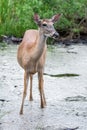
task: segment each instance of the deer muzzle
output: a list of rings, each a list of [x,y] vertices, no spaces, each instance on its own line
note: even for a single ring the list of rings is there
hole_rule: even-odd
[[[54,34],[53,32],[52,38],[57,39],[59,37],[59,33],[55,32]]]

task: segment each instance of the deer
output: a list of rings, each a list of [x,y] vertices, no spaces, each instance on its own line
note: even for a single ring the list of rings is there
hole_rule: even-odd
[[[34,20],[35,22],[38,26],[38,30],[32,29],[26,31],[23,38],[21,43],[19,45],[17,52],[17,60],[19,64],[24,70],[24,88],[23,93],[21,106],[20,110],[20,114],[23,114],[23,110],[25,98],[27,94],[27,91],[29,79],[30,79],[30,93],[29,100],[32,101],[33,99],[32,92],[32,88],[33,76],[36,72],[38,75],[38,86],[40,94],[41,109],[42,107],[43,109],[46,105],[46,101],[44,91],[43,84],[44,80],[43,77],[45,62],[46,56],[47,46],[46,42],[48,37],[50,37],[56,39],[59,37],[59,33],[55,30],[54,25],[54,23],[58,21],[61,15],[62,14],[58,14],[54,15],[51,19],[40,19],[39,15],[38,14],[34,14]]]

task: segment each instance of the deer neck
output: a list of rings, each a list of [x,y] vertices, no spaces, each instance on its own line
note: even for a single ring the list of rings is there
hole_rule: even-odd
[[[43,52],[46,45],[46,43],[47,37],[44,35],[42,30],[40,28],[38,31],[38,36],[36,40],[36,44],[34,52],[34,58],[33,56],[34,60],[38,60],[41,56]]]

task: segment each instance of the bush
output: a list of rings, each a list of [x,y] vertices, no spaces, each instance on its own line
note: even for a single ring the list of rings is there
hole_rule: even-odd
[[[38,13],[41,17],[42,18],[48,17],[49,18],[53,15],[58,13],[62,13],[63,14],[60,20],[56,25],[56,28],[59,30],[64,30],[72,32],[80,32],[80,29],[79,24],[82,19],[86,17],[86,13],[85,12],[87,5],[87,4],[86,0],[54,0],[45,0],[47,1],[41,0],[31,0],[33,1],[27,0],[1,0],[0,3],[0,36],[4,34],[5,35],[13,35],[17,37],[22,37],[25,31],[25,30],[33,28],[37,28],[33,20],[33,17],[34,13]]]

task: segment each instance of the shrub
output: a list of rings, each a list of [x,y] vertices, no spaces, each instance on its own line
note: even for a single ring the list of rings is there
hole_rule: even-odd
[[[81,20],[87,16],[85,12],[87,5],[87,4],[86,0],[50,0],[51,1],[47,0],[31,0],[33,1],[27,0],[1,0],[0,3],[0,35],[13,35],[17,37],[22,37],[25,31],[26,30],[32,28],[37,28],[36,24],[34,23],[33,18],[34,13],[38,13],[41,17],[42,18],[46,17],[50,18],[53,15],[58,13],[62,13],[63,14],[59,22],[57,23],[56,24],[56,28],[59,30],[64,30],[72,32],[80,32],[80,29],[79,24]],[[82,26],[81,24],[80,26]]]

